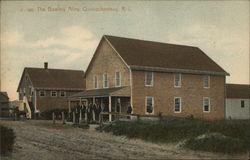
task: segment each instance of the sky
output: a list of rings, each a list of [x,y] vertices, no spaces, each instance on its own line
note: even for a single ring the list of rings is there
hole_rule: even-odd
[[[188,1],[1,1],[1,28],[0,32],[1,36],[1,91],[7,91],[11,101],[17,99],[17,89],[24,67],[43,67],[44,62],[49,62],[49,68],[84,70],[85,71],[95,51],[100,40],[103,35],[109,35],[161,42],[195,46],[199,47],[203,51],[225,70],[231,75],[226,78],[227,83],[249,84],[249,0],[235,1],[193,1]]]

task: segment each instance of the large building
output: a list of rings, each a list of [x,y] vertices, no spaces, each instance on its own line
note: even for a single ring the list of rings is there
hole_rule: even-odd
[[[125,38],[104,35],[101,40],[85,73],[86,83],[86,91],[73,95],[71,98],[87,99],[89,102],[100,103],[104,110],[118,112],[126,112],[128,106],[132,105],[132,113],[145,115],[146,114],[157,115],[161,113],[165,116],[174,117],[187,117],[191,116],[197,119],[216,120],[225,119],[225,76],[230,75],[224,70],[202,51],[196,47],[163,43],[148,41]]]
[[[227,93],[226,100],[226,118],[229,119],[250,119],[250,85],[236,84],[226,84],[226,89]]]
[[[27,100],[30,108],[33,112],[37,113],[54,109],[64,109],[68,108],[68,103],[67,98],[72,95],[82,91],[85,89],[84,72],[79,70],[73,70],[51,69],[48,68],[48,63],[44,63],[44,68],[24,68],[18,87],[17,91],[19,94],[19,100],[21,100],[25,103]]]

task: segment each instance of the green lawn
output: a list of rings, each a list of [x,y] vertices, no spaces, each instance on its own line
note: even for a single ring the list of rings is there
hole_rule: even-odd
[[[196,150],[211,151],[215,152],[230,153],[243,153],[249,151],[250,137],[249,139],[250,131],[250,121],[224,121],[208,122],[196,120],[176,120],[148,121],[118,121],[112,124],[108,125],[98,128],[98,130],[102,130],[106,132],[111,132],[115,135],[124,135],[130,138],[137,138],[152,142],[159,143],[179,142],[184,141],[183,147]]]

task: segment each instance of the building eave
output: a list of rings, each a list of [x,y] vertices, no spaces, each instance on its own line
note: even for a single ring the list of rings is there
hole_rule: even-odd
[[[134,65],[130,65],[131,70],[138,71],[147,71],[158,72],[175,73],[192,74],[198,74],[207,75],[224,76],[229,76],[230,74],[225,72],[221,72],[205,71],[196,70],[182,69],[168,68],[154,67],[140,66]]]

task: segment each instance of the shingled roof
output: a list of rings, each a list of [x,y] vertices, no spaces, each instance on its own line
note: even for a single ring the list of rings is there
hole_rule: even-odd
[[[250,99],[250,85],[238,84],[226,84],[226,94],[227,98],[235,98]]]
[[[27,73],[27,74],[34,88],[39,89],[55,89],[74,90],[83,90],[85,89],[84,72],[79,70],[70,70],[54,69],[34,68],[25,68],[22,77],[20,81],[20,83],[26,71]],[[19,82],[18,90],[19,90],[20,84]]]
[[[207,73],[219,75],[230,75],[224,70],[209,57],[201,50],[198,47],[179,45],[148,41],[135,39],[125,38],[105,35],[103,36],[121,57],[130,68],[136,70],[146,70],[159,71],[182,72],[193,73],[193,72],[206,74]]]

